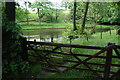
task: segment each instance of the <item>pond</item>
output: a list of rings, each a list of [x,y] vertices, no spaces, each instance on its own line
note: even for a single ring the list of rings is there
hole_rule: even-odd
[[[65,28],[58,28],[60,29],[54,28],[42,28],[40,29],[32,29],[22,30],[23,34],[23,36],[27,38],[28,41],[32,41],[36,40],[37,41],[48,42],[52,42],[54,40],[58,41],[62,41],[62,34],[65,30]],[[105,28],[107,29],[97,29],[96,32],[106,32],[110,30],[111,29]]]
[[[23,34],[23,36],[27,38],[27,40],[32,41],[37,40],[35,41],[40,41],[51,42],[53,40],[61,41],[62,39],[62,33],[66,30],[64,29],[37,29],[35,30],[22,30]]]

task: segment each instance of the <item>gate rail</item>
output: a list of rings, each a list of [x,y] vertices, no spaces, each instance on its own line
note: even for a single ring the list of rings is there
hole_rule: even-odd
[[[45,60],[45,62],[41,62],[42,64],[46,64],[49,65],[62,67],[67,68],[63,71],[67,71],[73,69],[81,70],[85,70],[90,71],[103,73],[102,79],[106,80],[113,79],[115,75],[116,76],[120,71],[120,66],[119,62],[120,56],[120,52],[117,50],[120,49],[120,45],[116,45],[113,43],[107,43],[109,44],[105,47],[91,46],[80,45],[74,44],[68,44],[56,43],[46,42],[42,42],[26,41],[25,38],[23,42],[26,42],[23,44],[28,46],[26,46],[26,50],[31,50],[37,53],[42,52],[43,52],[46,54],[43,56],[39,54],[36,55],[32,54],[29,56],[33,56],[38,57]],[[53,54],[53,53],[56,54],[64,55],[68,55],[73,57],[78,60],[76,62],[75,60],[63,59],[64,62],[76,63],[75,64],[71,66],[67,66],[58,64],[54,64],[49,62],[49,59],[48,55]],[[74,48],[87,49],[100,50],[96,53],[91,55],[89,54],[73,53],[71,52],[67,53],[69,52],[66,53],[61,51],[62,52],[58,51],[55,51],[62,48],[60,47],[67,47],[71,49]],[[94,58],[105,59],[105,63],[101,63],[87,62]],[[103,66],[104,68],[104,70],[97,70],[93,69],[88,65],[92,65]],[[37,46],[41,47],[39,46],[52,46],[52,50],[46,50],[45,48],[43,49],[36,49],[35,46],[37,47]],[[116,64],[112,63],[112,59],[118,59],[118,64]],[[112,71],[111,67],[118,67],[118,70],[116,72]],[[81,63],[82,64],[87,67],[85,68],[83,68],[79,67]],[[82,57],[86,57],[86,59],[82,60],[81,58],[80,60],[80,56]],[[106,56],[100,56],[100,54],[106,54]],[[113,52],[114,50],[114,54]]]

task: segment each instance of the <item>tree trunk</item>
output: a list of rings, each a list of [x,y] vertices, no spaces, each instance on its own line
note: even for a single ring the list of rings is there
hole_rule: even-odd
[[[84,16],[83,20],[81,33],[85,32],[84,31],[86,19],[88,10],[89,2],[86,2],[86,4]]]
[[[56,23],[58,20],[58,14],[57,3],[56,4]]]
[[[37,9],[38,15],[38,21],[39,25],[41,22],[40,18],[41,20],[39,13],[40,15],[40,11],[38,7]]]
[[[58,20],[57,8],[56,9],[56,23]]]
[[[73,20],[73,29],[74,31],[77,30],[76,23],[76,0],[74,0],[74,7]]]
[[[26,18],[27,24],[29,24],[28,19],[28,14],[27,10],[28,12],[27,7],[27,2],[25,2],[26,12]]]
[[[68,2],[65,2],[65,10],[69,9],[68,8]]]
[[[6,3],[6,9],[5,10],[6,16],[9,22],[10,21],[15,22],[15,4],[14,0],[11,1],[13,2],[7,2],[7,0],[6,1],[5,5]]]

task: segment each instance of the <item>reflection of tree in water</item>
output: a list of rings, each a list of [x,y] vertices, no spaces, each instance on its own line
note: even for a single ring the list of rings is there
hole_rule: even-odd
[[[33,40],[33,42],[35,38],[37,41],[41,41],[45,42],[43,41],[48,42],[53,42],[55,40],[60,41],[61,39],[62,31],[63,33],[64,29],[41,29],[39,30],[26,30],[24,31],[23,29],[23,32],[24,36],[29,36],[29,39],[29,40]],[[29,34],[28,35],[28,33],[29,33]],[[27,38],[28,38],[28,37],[27,37]]]

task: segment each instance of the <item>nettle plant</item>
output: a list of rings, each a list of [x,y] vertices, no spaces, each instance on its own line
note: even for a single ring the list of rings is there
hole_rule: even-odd
[[[2,27],[2,32],[3,36],[2,47],[3,51],[2,49],[2,59],[3,57],[2,64],[3,62],[2,66],[3,66],[2,72],[3,70],[3,75],[6,74],[10,74],[10,73],[14,74],[19,73],[25,73],[29,71],[30,67],[29,68],[29,64],[28,62],[23,60],[21,57],[22,51],[21,44],[20,40],[22,32],[21,34],[20,29],[21,29],[20,26],[13,22],[3,22]]]

